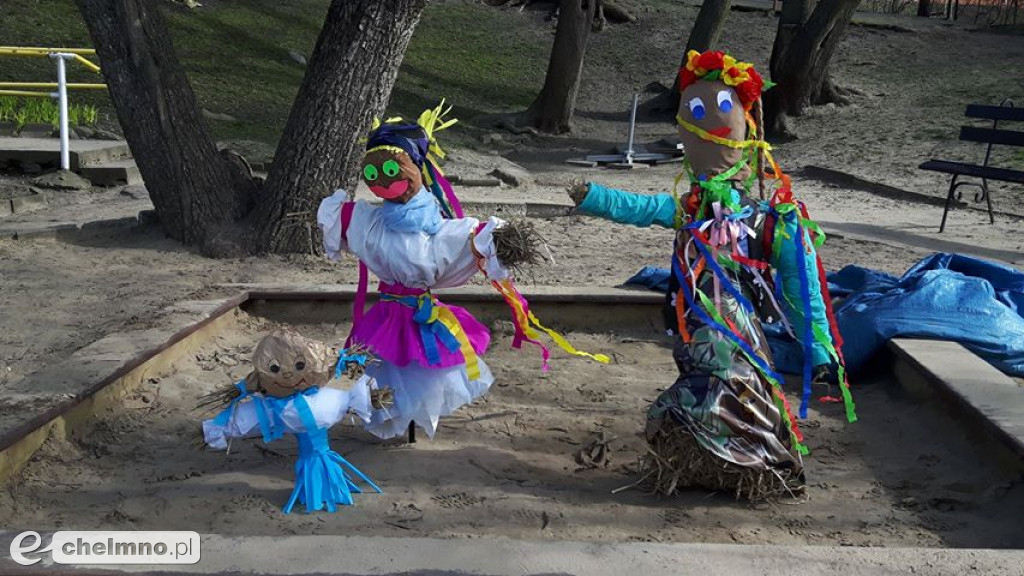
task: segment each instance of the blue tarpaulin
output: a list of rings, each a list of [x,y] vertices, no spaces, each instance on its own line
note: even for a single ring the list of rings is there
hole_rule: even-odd
[[[877,271],[850,265],[828,276],[831,295],[837,299],[835,316],[844,341],[843,351],[848,369],[857,370],[892,337],[904,337],[938,339],[958,342],[1002,371],[1015,376],[1024,375],[1024,273],[1009,266],[962,255],[940,253],[924,258],[899,278]],[[799,374],[802,368],[802,354],[799,344],[790,340],[780,325],[771,325],[764,328],[771,340],[777,370]],[[668,271],[659,269],[646,268],[625,283],[642,285],[661,292],[668,290]]]

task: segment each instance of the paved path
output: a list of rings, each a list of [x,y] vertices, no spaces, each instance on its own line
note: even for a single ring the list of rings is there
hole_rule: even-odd
[[[100,570],[48,564],[35,569],[17,567],[6,555],[13,533],[0,533],[1,571],[21,573],[69,573],[84,574],[165,571],[169,573],[215,574],[280,574],[413,575],[432,576],[470,574],[494,576],[549,575],[623,576],[632,574],[648,576],[745,576],[749,575],[864,576],[912,573],[916,575],[954,576],[970,573],[992,576],[1021,576],[1024,564],[1024,551],[833,547],[790,547],[700,544],[545,542],[490,539],[456,539],[340,537],[314,536],[269,537],[236,537],[202,535],[200,563],[189,566],[105,566]]]

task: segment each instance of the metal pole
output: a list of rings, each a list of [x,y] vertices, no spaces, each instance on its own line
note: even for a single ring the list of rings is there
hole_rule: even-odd
[[[57,59],[58,77],[58,94],[60,117],[60,154],[61,170],[70,170],[69,133],[68,116],[67,87],[65,69],[65,58],[75,56],[72,54],[57,53],[50,56]]]
[[[638,94],[635,94],[633,99],[627,146],[626,155],[626,163],[631,164],[633,163],[634,148],[633,150],[636,116],[638,104]]]

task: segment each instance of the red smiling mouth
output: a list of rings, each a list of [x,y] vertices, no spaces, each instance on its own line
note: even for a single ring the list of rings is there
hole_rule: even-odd
[[[369,186],[370,190],[379,197],[389,200],[397,198],[403,195],[407,190],[409,186],[409,181],[404,179],[392,182],[389,186]]]
[[[727,126],[722,126],[717,128],[706,131],[711,135],[722,138],[726,138],[731,135],[731,128]]]

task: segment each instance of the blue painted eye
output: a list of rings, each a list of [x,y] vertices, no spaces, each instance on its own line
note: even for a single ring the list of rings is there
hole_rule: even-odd
[[[732,94],[730,90],[723,90],[718,92],[717,97],[718,106],[721,111],[725,113],[729,113],[733,107]]]
[[[703,101],[699,98],[694,98],[689,101],[688,106],[694,119],[699,120],[703,119],[705,117],[706,113]]]

